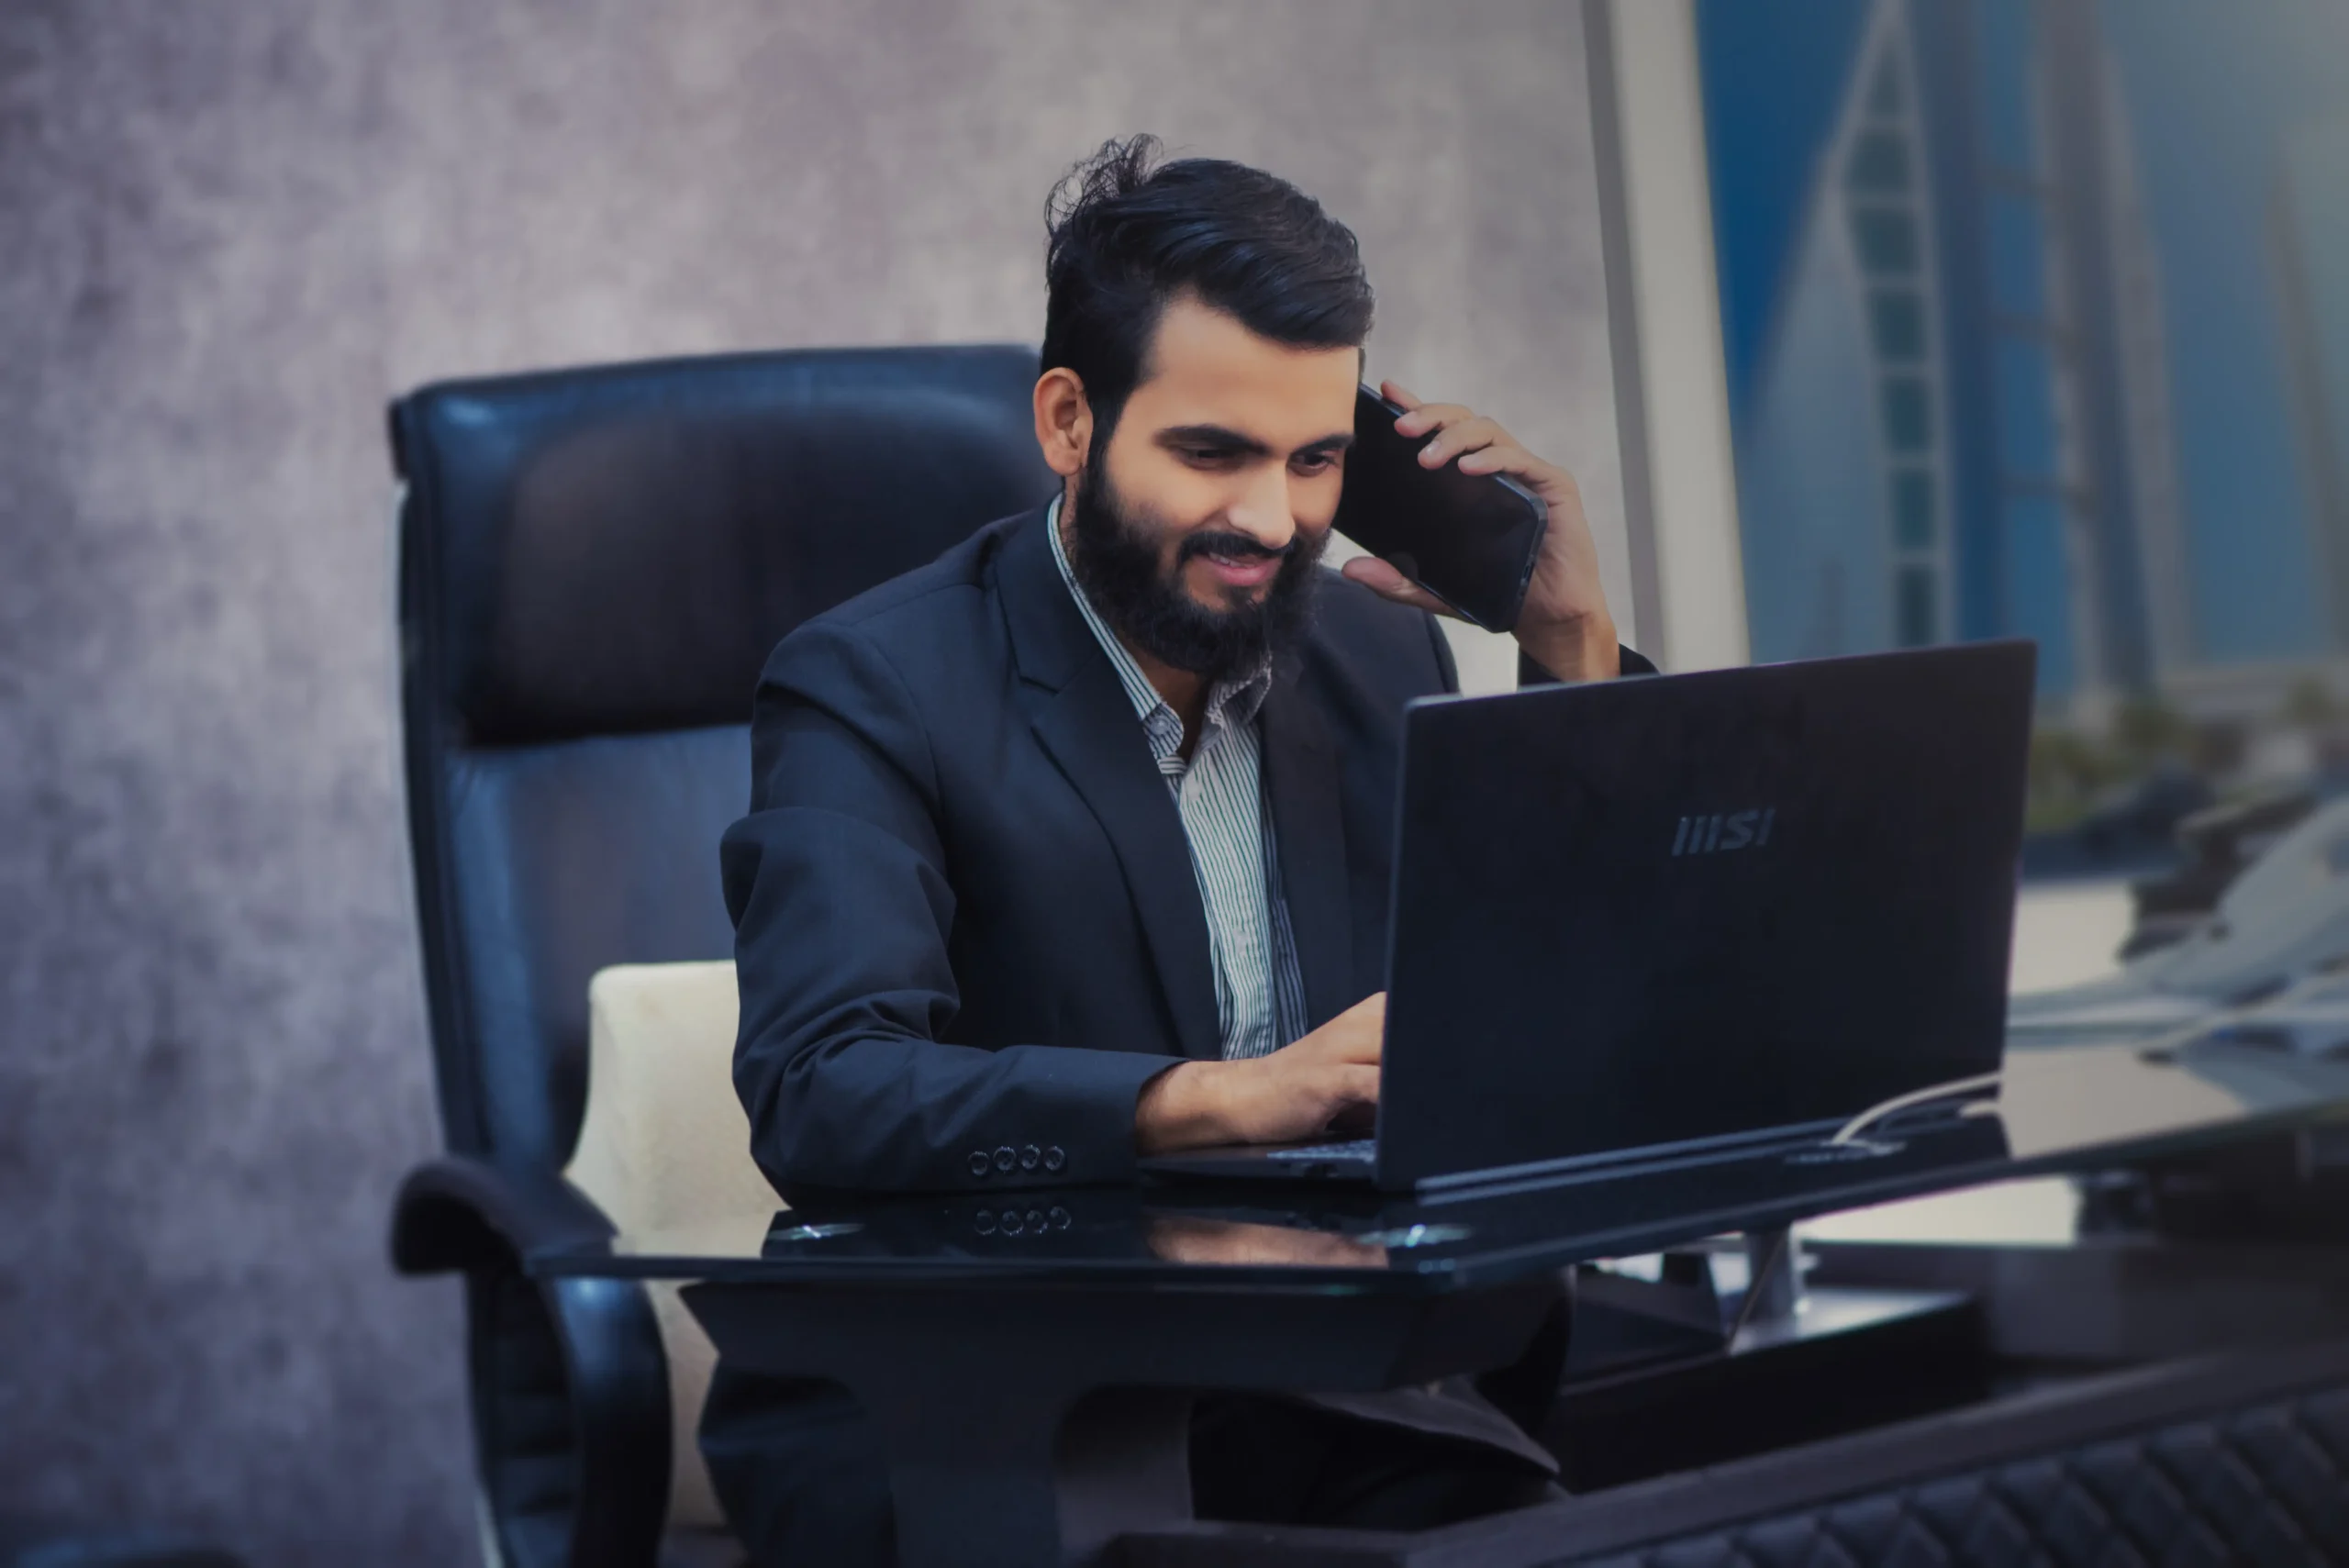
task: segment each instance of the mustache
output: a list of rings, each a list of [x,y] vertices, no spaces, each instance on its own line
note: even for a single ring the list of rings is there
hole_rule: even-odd
[[[1176,562],[1177,566],[1199,556],[1211,554],[1231,559],[1256,558],[1284,560],[1295,554],[1297,541],[1294,537],[1288,544],[1276,548],[1268,547],[1249,535],[1234,531],[1196,533],[1186,538],[1178,549]]]

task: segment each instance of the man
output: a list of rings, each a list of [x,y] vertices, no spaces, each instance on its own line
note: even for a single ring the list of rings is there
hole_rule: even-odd
[[[1338,504],[1373,299],[1352,234],[1297,189],[1259,170],[1197,159],[1152,167],[1153,142],[1110,143],[1055,196],[1035,434],[1063,492],[1047,508],[990,526],[936,562],[801,626],[774,651],[758,693],[752,808],[722,848],[742,996],[735,1073],[761,1165],[779,1185],[952,1191],[1131,1180],[1141,1153],[1313,1136],[1377,1099],[1391,823],[1404,704],[1457,684],[1433,603],[1382,562],[1319,566]],[[1464,1391],[1436,1427],[1364,1401],[1209,1401],[1194,1474],[1203,1513],[1336,1524],[1422,1526],[1542,1496],[1547,1456]],[[703,1442],[729,1515],[763,1562],[885,1561],[887,1495],[874,1443],[837,1392],[720,1373]],[[1532,679],[1612,678],[1623,662],[1575,484],[1487,418],[1386,385],[1426,462],[1516,477],[1546,501],[1551,527],[1516,635]]]

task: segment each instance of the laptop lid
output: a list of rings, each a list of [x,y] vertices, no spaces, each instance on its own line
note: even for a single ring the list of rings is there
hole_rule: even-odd
[[[1407,715],[1390,925],[1389,990],[1377,1158],[1378,1184],[1397,1191],[1460,1174],[1581,1161],[1609,1152],[1834,1126],[1902,1094],[1996,1071],[2000,1060],[2034,675],[2033,645],[2011,641],[1415,702]]]

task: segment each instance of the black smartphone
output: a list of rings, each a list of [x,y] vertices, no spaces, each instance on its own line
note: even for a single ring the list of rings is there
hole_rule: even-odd
[[[1463,474],[1453,460],[1434,470],[1420,466],[1418,454],[1431,437],[1404,438],[1394,428],[1404,411],[1365,385],[1357,390],[1353,445],[1347,450],[1341,501],[1333,524],[1337,530],[1389,563],[1464,618],[1489,631],[1508,632],[1517,622],[1548,524],[1544,503],[1521,485],[1503,476]]]

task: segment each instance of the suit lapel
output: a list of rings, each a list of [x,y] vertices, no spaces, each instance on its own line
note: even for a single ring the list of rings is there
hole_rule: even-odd
[[[1309,1027],[1316,1027],[1361,998],[1360,983],[1354,973],[1347,865],[1336,751],[1319,712],[1305,699],[1293,669],[1277,678],[1264,703],[1261,718],[1265,773],[1285,897],[1302,974]]]
[[[1030,709],[1038,740],[1097,817],[1119,862],[1152,959],[1179,1049],[1186,1057],[1212,1061],[1222,1054],[1207,921],[1179,813],[1117,673],[1078,612],[1050,553],[1041,512],[1015,529],[998,561],[997,580],[1020,675],[1034,686]]]
[[[1177,808],[1155,764],[1128,697],[1105,658],[1095,671],[1081,671],[1034,721],[1039,739],[1099,821],[1121,864],[1132,901],[1148,940],[1183,1054],[1197,1059],[1218,1059],[1221,1051],[1206,917]]]

